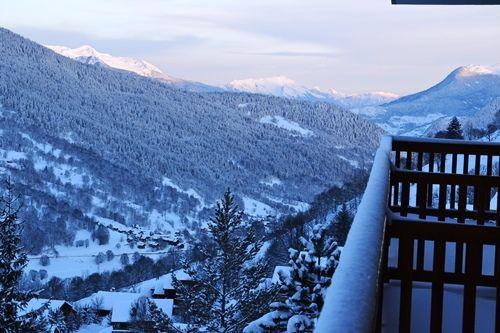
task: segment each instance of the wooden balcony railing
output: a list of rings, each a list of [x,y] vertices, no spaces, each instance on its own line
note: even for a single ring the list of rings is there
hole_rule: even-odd
[[[327,294],[324,307],[317,325],[317,332],[360,332],[389,331],[410,332],[412,327],[412,300],[415,283],[426,283],[430,285],[430,307],[413,309],[413,311],[429,311],[430,320],[426,327],[421,327],[420,331],[442,332],[443,328],[444,285],[455,285],[461,288],[463,295],[462,313],[457,315],[453,320],[461,320],[462,332],[473,332],[476,326],[476,292],[478,287],[496,288],[496,300],[494,330],[500,331],[500,216],[498,209],[500,205],[500,143],[475,143],[463,141],[420,139],[395,137],[384,139],[376,155],[369,182],[342,254],[341,261]],[[383,297],[384,283],[399,281],[399,323],[391,328],[382,321],[383,303],[391,301]],[[488,254],[492,257],[490,268],[485,261]],[[482,253],[487,246],[494,249],[488,253]]]

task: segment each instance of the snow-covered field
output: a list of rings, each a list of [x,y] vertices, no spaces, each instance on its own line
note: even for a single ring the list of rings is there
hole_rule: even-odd
[[[306,129],[302,127],[297,123],[284,118],[280,116],[263,116],[259,121],[264,124],[270,124],[280,128],[302,136],[306,137],[314,135],[313,131]]]
[[[84,277],[96,272],[112,271],[121,269],[123,266],[120,262],[120,255],[125,254],[129,255],[130,262],[132,259],[132,255],[136,252],[154,259],[160,258],[167,251],[154,251],[149,248],[140,249],[136,247],[131,247],[126,239],[126,235],[109,229],[110,236],[109,243],[105,245],[100,245],[96,242],[92,241],[90,233],[85,230],[78,230],[75,242],[81,240],[89,240],[89,247],[66,246],[56,245],[55,249],[59,255],[50,254],[50,263],[47,267],[40,264],[40,255],[33,256],[29,256],[29,261],[25,271],[45,269],[48,273],[48,278],[55,276],[62,278],[66,278],[78,276]],[[96,264],[95,260],[98,253],[105,253],[109,250],[113,251],[114,257],[111,261],[106,260],[100,264]]]

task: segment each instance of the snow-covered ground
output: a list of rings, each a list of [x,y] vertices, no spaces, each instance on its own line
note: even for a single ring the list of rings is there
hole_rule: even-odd
[[[431,283],[414,282],[413,286],[412,301],[411,324],[411,332],[428,332],[430,325],[431,291]],[[451,285],[445,284],[444,289],[443,318],[443,332],[462,332],[463,295],[463,287],[455,285]],[[475,331],[478,332],[495,332],[494,324],[495,318],[496,288],[478,287],[477,293]],[[384,304],[382,327],[382,332],[398,332],[399,314],[400,285],[398,281],[392,281],[384,286]]]
[[[314,135],[314,132],[308,129],[302,127],[297,123],[280,116],[263,116],[259,121],[264,124],[270,124],[275,126],[286,130],[299,135],[306,137]]]
[[[56,245],[55,249],[59,255],[57,256],[53,254],[49,255],[50,259],[50,263],[47,267],[40,264],[40,255],[29,256],[29,261],[25,271],[45,269],[48,273],[48,278],[55,276],[62,278],[67,278],[77,276],[84,277],[96,272],[100,272],[118,270],[123,267],[120,261],[120,255],[125,253],[129,255],[130,262],[132,259],[132,255],[136,252],[156,260],[168,251],[154,251],[149,248],[140,249],[136,247],[131,247],[127,240],[126,235],[109,229],[110,236],[109,243],[105,245],[100,245],[96,242],[92,241],[90,233],[85,230],[79,230],[76,235],[75,242],[81,240],[89,240],[89,247],[66,246]],[[95,260],[98,253],[105,253],[110,249],[114,254],[114,258],[109,261],[106,260],[102,263],[98,265]]]
[[[257,200],[253,199],[249,197],[243,197],[244,209],[245,212],[254,216],[262,217],[266,217],[266,216],[275,214],[275,210],[273,208],[268,205]]]

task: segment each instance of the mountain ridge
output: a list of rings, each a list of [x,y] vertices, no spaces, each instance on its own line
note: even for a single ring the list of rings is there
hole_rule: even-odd
[[[243,209],[258,212],[264,207],[270,207],[275,215],[297,212],[318,193],[335,184],[340,184],[352,175],[354,164],[366,167],[382,133],[380,129],[361,118],[329,104],[314,103],[253,94],[221,92],[199,93],[182,90],[160,81],[101,66],[90,66],[60,55],[5,29],[0,29],[0,135],[5,158],[0,158],[0,169],[31,194],[30,185],[36,178],[37,207],[51,206],[54,197],[70,212],[74,210],[85,216],[109,218],[129,226],[136,224],[161,229],[189,228],[205,220],[207,208],[230,186]],[[60,233],[69,240],[77,228],[84,223],[81,217],[67,219],[67,224]],[[47,234],[52,226],[39,221],[54,221],[37,210],[32,212],[33,224],[43,226],[42,234]],[[36,144],[24,137],[34,138]],[[175,228],[168,228],[170,222]]]

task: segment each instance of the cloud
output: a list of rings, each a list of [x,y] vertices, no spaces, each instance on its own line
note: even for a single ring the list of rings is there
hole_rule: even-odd
[[[273,52],[231,52],[235,54],[251,55],[260,56],[283,57],[307,57],[328,58],[337,58],[340,52],[311,52],[303,51],[305,52],[295,51],[277,51]]]

